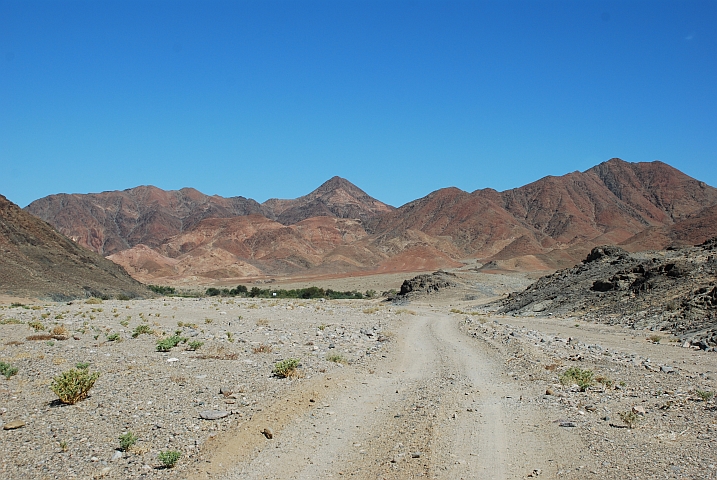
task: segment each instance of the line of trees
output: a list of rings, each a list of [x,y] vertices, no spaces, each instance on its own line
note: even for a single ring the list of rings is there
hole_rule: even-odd
[[[221,289],[213,287],[208,288],[205,293],[208,296],[236,296],[256,298],[287,298],[316,299],[320,298],[331,299],[363,299],[365,295],[357,291],[346,291],[342,292],[313,286],[305,288],[288,290],[282,289],[265,289],[254,286],[250,289],[243,285],[230,289]]]

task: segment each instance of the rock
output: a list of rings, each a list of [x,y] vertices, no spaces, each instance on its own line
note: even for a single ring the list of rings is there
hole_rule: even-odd
[[[647,413],[644,407],[640,406],[633,406],[632,408],[632,412],[639,415],[644,415]]]
[[[560,422],[559,425],[561,427],[565,427],[569,428],[576,427],[576,424],[573,422],[567,421],[569,422]]]
[[[21,420],[14,420],[3,425],[3,430],[12,430],[24,427],[27,423]]]
[[[123,456],[123,452],[119,450],[116,450],[110,460],[112,462],[116,461],[122,458]]]
[[[416,451],[411,453],[411,458],[420,458],[421,456],[421,452]]]
[[[167,359],[168,364],[169,363],[173,363],[179,361],[179,359],[174,357]]]
[[[542,471],[541,469],[534,469],[528,476],[529,478],[533,478],[538,476],[541,475]]]
[[[266,429],[265,427],[261,433],[268,439],[272,439],[273,437],[273,433],[272,429],[271,429],[267,427]]]
[[[220,394],[228,397],[229,396],[233,393],[233,389],[231,389],[225,386],[221,387],[220,386],[219,393]]]
[[[674,367],[668,366],[666,365],[664,365],[660,367],[660,371],[663,373],[674,373],[678,370]]]
[[[214,420],[223,418],[228,416],[231,414],[229,411],[211,410],[204,410],[199,413],[200,417],[207,420]]]
[[[551,388],[547,388],[545,394],[546,395],[554,395],[554,393],[552,389]]]

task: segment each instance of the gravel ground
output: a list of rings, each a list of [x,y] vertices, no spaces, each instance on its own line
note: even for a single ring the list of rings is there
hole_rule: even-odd
[[[208,438],[248,420],[295,385],[343,368],[343,363],[326,360],[329,354],[344,362],[359,364],[390,342],[392,320],[407,313],[369,301],[262,300],[250,299],[165,298],[153,300],[55,303],[20,306],[0,306],[0,361],[19,369],[9,380],[0,376],[1,451],[13,453],[2,457],[0,475],[4,478],[132,478],[141,477],[176,478],[201,459],[200,449]],[[50,388],[52,378],[82,362],[89,363],[89,371],[102,373],[87,398],[74,405],[62,405]],[[271,375],[275,362],[290,358],[301,359],[300,378],[286,379]],[[189,351],[185,342],[166,352],[156,352],[156,342],[176,332],[189,341],[204,342],[196,351]],[[164,450],[177,450],[183,455],[173,469],[162,468],[157,455]],[[119,436],[129,431],[137,435],[138,441],[128,452],[119,452]],[[200,419],[200,413],[210,410],[222,412],[223,418],[211,420]],[[131,336],[139,325],[147,325],[154,333]],[[253,353],[262,347],[265,352]]]
[[[660,338],[660,345],[651,342],[652,332],[628,332],[623,328],[580,324],[577,318],[554,319],[544,322],[478,315],[465,316],[463,328],[466,334],[499,350],[505,359],[507,373],[515,382],[544,385],[546,394],[524,400],[535,403],[552,411],[556,425],[577,430],[587,450],[584,463],[598,466],[585,469],[581,476],[612,479],[637,478],[676,478],[717,479],[717,405],[713,395],[717,388],[717,354],[691,349]],[[593,383],[584,392],[572,381],[560,379],[567,370],[574,367],[593,372]],[[576,472],[563,471],[561,475],[570,476]]]

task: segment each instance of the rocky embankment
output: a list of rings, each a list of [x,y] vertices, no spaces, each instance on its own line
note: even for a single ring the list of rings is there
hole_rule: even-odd
[[[583,320],[612,324],[628,325],[634,328],[670,332],[689,345],[696,345],[703,349],[715,349],[717,342],[717,237],[698,246],[662,251],[630,253],[618,247],[606,246],[594,248],[581,264],[543,277],[531,285],[524,291],[511,294],[508,298],[489,305],[486,310],[522,316],[543,316],[547,315],[578,316]]]

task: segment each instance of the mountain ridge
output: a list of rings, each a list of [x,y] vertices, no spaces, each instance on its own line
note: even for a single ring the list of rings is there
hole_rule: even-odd
[[[177,265],[191,261],[221,271],[211,258],[212,251],[232,264],[238,261],[236,271],[251,276],[293,274],[301,272],[368,271],[410,267],[412,254],[416,265],[455,266],[463,259],[495,261],[504,265],[532,265],[547,269],[561,268],[577,261],[597,243],[625,243],[629,248],[666,247],[665,243],[689,243],[708,234],[717,211],[717,190],[662,162],[631,163],[613,158],[582,172],[576,171],[560,176],[547,176],[523,186],[501,192],[488,188],[467,192],[454,187],[442,188],[397,208],[382,203],[341,177],[333,177],[310,193],[296,199],[269,199],[261,204],[243,197],[207,196],[193,189],[166,192],[151,186],[84,197],[61,197],[68,206],[56,209],[60,197],[40,199],[27,207],[29,211],[44,213],[62,231],[80,243],[104,236],[104,253],[133,271],[144,271],[141,265],[146,261]],[[117,228],[88,235],[85,221],[99,223],[98,219],[111,220]],[[232,222],[229,229],[210,219],[254,217]],[[259,258],[251,257],[246,246],[251,242],[264,252]],[[163,261],[145,250],[121,254],[142,244],[163,257]],[[79,212],[76,226],[65,220],[75,211]],[[182,276],[179,265],[170,268],[173,277]],[[202,276],[202,268],[193,267],[192,274]],[[222,241],[217,235],[220,230],[230,237]],[[254,231],[258,221],[264,226],[262,232]],[[324,218],[347,222],[314,220]]]

